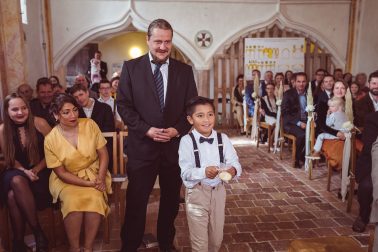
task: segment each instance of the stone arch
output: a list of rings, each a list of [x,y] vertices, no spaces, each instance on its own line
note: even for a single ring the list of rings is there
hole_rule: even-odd
[[[138,14],[134,10],[132,1],[130,1],[130,5],[128,10],[122,18],[112,23],[97,26],[80,34],[74,39],[73,39],[60,49],[54,56],[54,70],[57,71],[63,66],[67,64],[68,62],[83,46],[101,36],[116,36],[129,31],[135,31],[135,29],[142,31],[147,31],[150,20],[145,19]],[[190,62],[195,66],[200,65],[203,60],[202,57],[193,45],[183,36],[174,30],[173,43],[180,52],[187,57]]]

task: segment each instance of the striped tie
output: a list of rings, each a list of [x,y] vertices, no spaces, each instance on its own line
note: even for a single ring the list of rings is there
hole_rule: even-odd
[[[155,65],[154,75],[154,79],[157,89],[157,91],[159,99],[161,111],[163,111],[164,107],[164,86],[163,77],[161,72],[160,69],[162,65],[163,64],[157,63]]]

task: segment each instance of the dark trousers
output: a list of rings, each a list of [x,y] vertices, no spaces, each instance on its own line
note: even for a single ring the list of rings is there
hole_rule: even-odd
[[[160,248],[164,249],[172,247],[175,232],[174,221],[178,213],[180,196],[180,190],[182,183],[180,175],[180,169],[177,163],[175,164],[169,163],[163,156],[157,160],[143,161],[137,161],[129,160],[128,175],[129,181],[126,196],[126,205],[125,222],[121,231],[122,247],[121,252],[135,252],[141,244],[145,228],[146,218],[146,211],[149,197],[156,179],[159,174],[160,194],[160,200],[157,224],[157,238]]]
[[[372,180],[371,176],[368,176],[359,181],[358,188],[358,192],[357,197],[358,195],[359,209],[359,215],[364,223],[369,223],[370,216],[371,210],[371,206],[373,199],[373,187]]]
[[[296,162],[298,162],[300,160],[304,161],[305,149],[305,129],[303,129],[297,126],[292,126],[287,130],[285,129],[286,132],[295,136],[296,138]]]

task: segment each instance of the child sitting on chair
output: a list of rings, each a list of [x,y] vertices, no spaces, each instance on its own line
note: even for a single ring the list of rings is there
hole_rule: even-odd
[[[345,109],[345,103],[343,99],[338,97],[332,97],[328,102],[329,109],[328,110],[326,120],[326,125],[334,129],[339,131],[342,129],[342,125],[346,122],[348,121],[348,119],[344,111]],[[316,143],[315,142],[313,153],[311,156],[313,158],[319,158],[320,154],[320,151],[324,140],[327,139],[337,139],[338,137],[328,133],[322,133],[317,136]]]
[[[230,140],[225,134],[217,132],[213,129],[215,122],[214,102],[207,98],[198,96],[191,99],[187,105],[187,119],[193,126],[193,131],[182,138],[179,147],[179,163],[181,170],[181,176],[186,189],[185,197],[187,218],[189,227],[192,251],[205,251],[214,252],[219,251],[223,238],[223,230],[225,218],[225,209],[226,193],[224,181],[228,181],[236,176],[240,176],[242,171],[237,154]]]

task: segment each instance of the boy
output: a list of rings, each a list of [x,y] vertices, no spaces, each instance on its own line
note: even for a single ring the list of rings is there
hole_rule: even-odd
[[[348,121],[347,117],[344,111],[345,105],[345,103],[343,99],[338,97],[332,97],[328,102],[329,109],[328,110],[326,120],[326,125],[336,130],[340,130],[342,129],[342,125],[347,121]],[[326,139],[337,139],[337,137],[331,134],[327,133],[322,133],[318,135],[318,136],[315,143],[313,153],[311,156],[312,158],[319,159],[320,157],[320,153],[323,142]]]
[[[223,239],[224,215],[226,192],[222,178],[226,181],[241,174],[241,166],[238,160],[238,156],[229,139],[225,134],[220,134],[213,130],[215,121],[215,117],[213,101],[207,98],[197,96],[188,101],[186,112],[188,120],[193,127],[193,131],[182,138],[179,147],[179,163],[181,170],[181,175],[183,182],[186,187],[185,199],[186,203],[186,211],[191,239],[192,251],[219,251]],[[220,172],[220,168],[225,168],[221,171]]]

